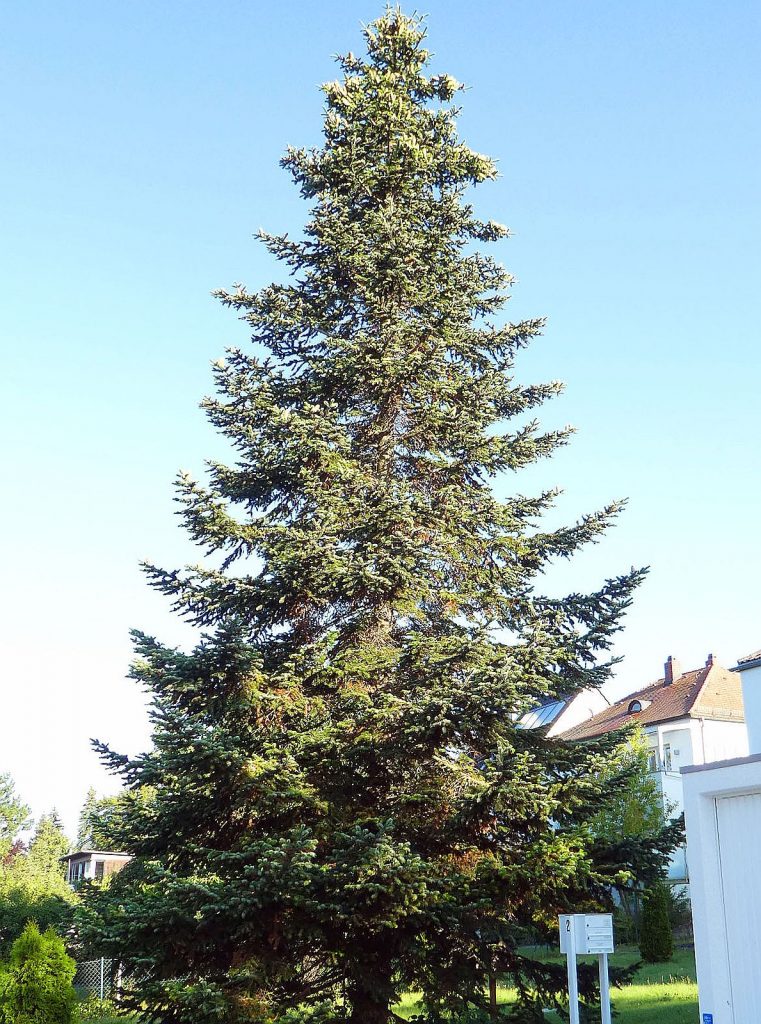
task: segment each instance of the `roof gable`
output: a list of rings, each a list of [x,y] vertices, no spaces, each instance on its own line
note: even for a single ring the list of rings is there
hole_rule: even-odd
[[[562,739],[569,740],[592,738],[636,723],[646,726],[686,717],[740,722],[744,721],[741,682],[738,674],[727,670],[709,660],[707,666],[686,672],[667,686],[664,678],[624,697],[588,720],[560,734]],[[643,710],[632,714],[628,708],[633,701],[640,701]]]

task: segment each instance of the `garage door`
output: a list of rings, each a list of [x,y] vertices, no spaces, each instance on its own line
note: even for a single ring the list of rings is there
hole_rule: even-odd
[[[761,793],[716,799],[716,807],[727,946],[735,1024],[752,1024],[761,1020],[759,993],[761,982]]]

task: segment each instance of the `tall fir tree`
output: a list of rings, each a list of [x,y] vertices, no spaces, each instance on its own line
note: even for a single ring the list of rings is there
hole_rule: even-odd
[[[76,842],[77,849],[82,850],[86,849],[107,851],[112,850],[114,845],[110,830],[111,819],[118,813],[119,803],[119,796],[115,795],[99,797],[94,788],[90,786],[88,790],[80,812]]]
[[[55,808],[51,812],[42,815],[38,821],[27,854],[28,870],[33,874],[40,877],[59,877],[63,880],[64,872],[60,859],[70,851],[70,842],[64,832],[62,822],[57,812]]]
[[[76,849],[81,850],[98,848],[93,836],[93,821],[97,812],[98,798],[95,788],[90,786],[80,811],[76,840]]]
[[[322,1021],[385,1024],[402,989],[422,991],[425,1021],[485,1006],[485,976],[511,971],[521,992],[514,1019],[541,1020],[541,1006],[563,988],[557,970],[526,958],[518,949],[527,927],[554,929],[557,912],[605,904],[611,880],[625,867],[592,832],[590,821],[615,793],[609,766],[621,746],[617,737],[571,746],[520,727],[521,716],[539,702],[603,684],[611,671],[606,653],[641,572],[610,578],[595,592],[552,599],[536,589],[545,566],[598,539],[619,508],[615,504],[566,528],[544,531],[539,522],[555,493],[497,499],[491,480],[549,455],[567,440],[567,432],[541,432],[530,411],[561,391],[558,383],[521,386],[512,376],[514,355],[540,331],[543,322],[499,323],[511,277],[478,247],[508,236],[502,224],[479,220],[465,198],[468,188],[496,177],[494,163],[461,143],[456,132],[458,82],[447,74],[429,75],[422,23],[390,8],[365,31],[367,55],[341,57],[342,79],[325,85],[324,145],[318,150],[289,149],[283,163],[313,208],[302,238],[262,234],[263,242],[292,276],[251,295],[242,286],[220,298],[240,313],[253,334],[253,351],[232,350],[215,368],[217,396],[204,403],[210,419],[238,453],[235,465],[211,464],[207,485],[182,476],[178,485],[186,528],[209,558],[181,572],[147,566],[150,581],[205,635],[190,654],[138,633],[134,677],[152,693],[153,750],[134,759],[97,747],[127,788],[114,826],[119,845],[136,857],[105,891],[90,895],[88,932],[104,952],[138,964],[147,1019],[164,1024]]]

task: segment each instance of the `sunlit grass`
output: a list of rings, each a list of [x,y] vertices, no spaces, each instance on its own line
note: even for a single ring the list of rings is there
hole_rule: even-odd
[[[676,951],[673,959],[666,964],[644,965],[638,970],[633,983],[611,991],[612,1005],[618,1013],[617,1021],[621,1024],[693,1024],[697,1019],[698,1005],[693,952],[686,950]],[[406,1021],[421,1010],[417,995],[409,992],[394,1011]],[[615,966],[629,966],[639,959],[636,950],[623,950],[610,959]],[[515,997],[515,990],[501,985],[498,989],[498,1003],[509,1004]],[[541,959],[559,961],[558,954],[549,951],[543,956],[539,950],[532,950],[532,954]],[[561,1018],[547,1013],[548,1024],[559,1024]]]

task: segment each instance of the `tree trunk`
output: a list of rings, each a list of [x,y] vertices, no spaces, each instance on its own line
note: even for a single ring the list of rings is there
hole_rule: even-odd
[[[373,975],[368,974],[363,977],[349,982],[347,995],[351,1011],[349,1019],[350,1024],[388,1024],[390,1016],[388,1000],[383,994],[387,987],[387,981]]]
[[[388,1006],[375,1001],[368,996],[350,996],[351,1009],[350,1024],[388,1024],[390,1015]]]
[[[498,1016],[497,993],[497,979],[495,975],[489,975],[489,1004],[490,1014],[493,1020],[496,1020]]]

